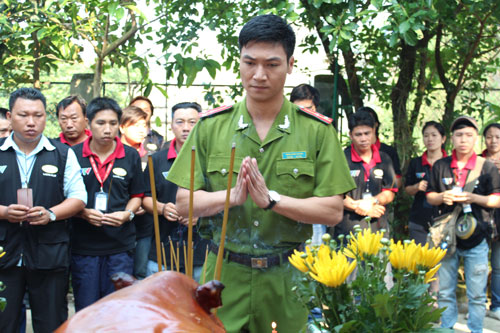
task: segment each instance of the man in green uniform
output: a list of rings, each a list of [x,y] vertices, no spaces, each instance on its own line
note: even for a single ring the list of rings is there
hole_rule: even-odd
[[[284,98],[283,89],[287,75],[292,73],[295,35],[291,27],[279,16],[265,15],[253,18],[243,28],[239,35],[240,57],[240,75],[247,94],[245,99],[231,107],[222,107],[205,113],[187,140],[168,175],[168,180],[178,185],[177,203],[180,214],[187,217],[189,202],[189,174],[192,146],[196,148],[194,207],[194,215],[202,218],[199,222],[200,233],[213,240],[208,259],[206,277],[211,280],[214,275],[216,256],[220,239],[232,143],[236,148],[236,156],[221,280],[227,286],[222,295],[223,305],[218,314],[228,332],[269,332],[273,320],[278,326],[278,332],[298,332],[305,326],[307,312],[291,292],[299,272],[289,266],[288,255],[311,235],[311,223],[334,225],[341,220],[343,212],[343,194],[355,187],[330,119],[307,109],[301,109]]]

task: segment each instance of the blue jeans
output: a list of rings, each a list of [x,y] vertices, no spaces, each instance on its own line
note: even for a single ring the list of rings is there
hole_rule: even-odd
[[[457,279],[460,257],[464,258],[464,265],[469,314],[467,324],[472,333],[478,332],[482,332],[484,319],[486,310],[486,289],[488,274],[488,254],[489,248],[485,239],[480,244],[473,248],[467,250],[457,249],[455,253],[449,258],[443,259],[441,268],[439,270],[439,285],[438,302],[440,308],[447,307],[441,317],[441,326],[445,328],[453,328],[457,320],[458,312],[456,298]]]
[[[148,258],[151,246],[152,236],[142,237],[144,238],[137,239],[134,257],[134,276],[138,279],[143,279],[148,276],[147,272]]]
[[[491,300],[491,304],[490,309],[492,310],[496,309],[500,309],[500,240],[492,242],[491,259],[492,272],[491,279],[491,293],[492,295]]]
[[[75,311],[79,311],[87,306],[92,304],[101,298],[115,291],[114,285],[111,280],[111,276],[116,273],[124,272],[131,275],[133,271],[133,260],[131,255],[127,252],[123,252],[118,254],[97,256],[86,256],[73,254],[71,260],[71,265],[72,283],[75,301]]]

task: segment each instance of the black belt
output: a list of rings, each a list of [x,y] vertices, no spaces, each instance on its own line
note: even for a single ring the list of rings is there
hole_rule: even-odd
[[[247,254],[237,253],[224,249],[224,253],[223,257],[226,258],[227,257],[229,261],[238,263],[249,267],[256,268],[269,268],[274,266],[278,266],[288,261],[288,257],[293,254],[294,248],[286,252],[274,255],[270,255],[257,257],[253,257]],[[210,243],[209,248],[212,253],[218,254],[219,246],[213,243]]]

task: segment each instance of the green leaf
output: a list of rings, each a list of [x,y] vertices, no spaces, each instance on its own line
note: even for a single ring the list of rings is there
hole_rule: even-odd
[[[393,312],[390,305],[390,295],[388,294],[378,294],[374,296],[375,301],[372,305],[377,315],[378,316],[382,318],[386,318],[390,316]]]
[[[149,80],[148,84],[147,84],[145,89],[143,93],[143,96],[148,97],[150,94],[152,90],[153,86],[153,84],[151,80]]]
[[[154,120],[156,127],[161,127],[162,125],[162,121],[160,117],[158,116],[155,117],[155,122]]]
[[[405,21],[399,25],[399,33],[403,34],[408,31],[411,27],[411,25],[409,21],[407,21],[409,20]]]
[[[408,45],[414,46],[416,45],[418,40],[417,37],[416,33],[412,30],[410,30],[403,34],[403,37],[405,41]]]

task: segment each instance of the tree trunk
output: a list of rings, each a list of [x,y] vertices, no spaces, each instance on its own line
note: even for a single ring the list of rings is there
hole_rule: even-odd
[[[364,105],[363,100],[363,96],[361,91],[357,74],[356,65],[356,60],[353,52],[350,46],[349,46],[347,51],[343,51],[342,53],[345,65],[347,75],[347,79],[349,84],[350,96],[355,110],[356,110]]]
[[[93,96],[94,98],[102,96],[101,95],[102,78],[103,66],[104,60],[101,55],[98,55],[98,58],[95,65],[94,76],[93,82],[92,84],[93,92]]]
[[[33,70],[33,87],[36,89],[41,89],[40,76],[40,43],[38,39],[37,32],[35,31],[31,33],[31,36],[33,40],[33,55],[34,59]]]

